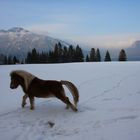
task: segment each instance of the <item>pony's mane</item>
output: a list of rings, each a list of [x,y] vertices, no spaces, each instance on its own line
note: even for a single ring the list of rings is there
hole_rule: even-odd
[[[24,82],[26,90],[28,90],[28,88],[31,82],[35,77],[34,75],[26,71],[22,70],[15,70],[11,72],[10,75],[11,77],[14,73],[15,74],[23,78],[24,80]]]

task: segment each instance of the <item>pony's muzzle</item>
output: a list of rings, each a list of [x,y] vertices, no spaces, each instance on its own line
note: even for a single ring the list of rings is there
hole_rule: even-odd
[[[10,88],[13,89],[17,88],[12,84],[10,84]]]

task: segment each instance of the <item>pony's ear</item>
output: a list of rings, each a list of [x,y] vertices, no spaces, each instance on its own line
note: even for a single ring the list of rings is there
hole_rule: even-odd
[[[13,72],[10,72],[9,76],[12,76]]]
[[[14,71],[11,71],[9,75],[10,76],[12,76],[14,73]]]

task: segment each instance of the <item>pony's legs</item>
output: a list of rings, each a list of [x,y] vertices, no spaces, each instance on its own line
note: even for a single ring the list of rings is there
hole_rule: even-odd
[[[77,111],[78,111],[76,107],[71,103],[68,97],[64,97],[64,98],[60,100],[65,103],[67,105],[66,108],[72,107],[71,108],[72,110],[76,112]]]
[[[34,97],[29,97],[30,103],[30,109],[33,110],[34,110]]]
[[[68,105],[66,107],[70,108],[68,107],[70,106],[72,110],[76,112],[77,111],[78,111],[76,107],[71,103],[68,97],[65,97],[62,101]]]
[[[67,110],[70,106],[72,110],[76,112],[77,111],[78,111],[76,107],[71,103],[69,99],[65,94],[64,90],[60,92],[62,94],[58,94],[60,95],[56,97],[66,104],[66,108]]]
[[[22,102],[22,107],[23,109],[26,104],[26,100],[28,97],[28,95],[26,93],[23,97]]]

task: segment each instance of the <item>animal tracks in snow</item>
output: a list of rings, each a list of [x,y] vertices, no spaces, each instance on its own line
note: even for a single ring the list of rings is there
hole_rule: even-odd
[[[108,120],[105,120],[103,123],[103,124],[108,125],[113,123],[117,123],[119,121],[129,121],[139,118],[139,116],[132,115],[130,116],[124,116],[112,119]]]
[[[73,128],[66,125],[66,124],[73,123],[74,116],[78,113],[76,113],[70,110],[67,110],[61,106],[62,107],[60,111],[59,109],[61,108],[55,108],[59,110],[54,112],[56,113],[53,116],[53,109],[52,110],[52,111],[48,108],[51,108],[51,107],[48,102],[48,106],[44,105],[45,104],[43,101],[42,105],[40,102],[39,106],[40,107],[35,109],[37,110],[32,111],[27,108],[23,109],[18,109],[12,112],[12,111],[8,113],[2,114],[0,116],[0,135],[1,133],[3,134],[1,138],[3,140],[24,140],[22,139],[30,140],[32,139],[41,140],[45,139],[49,136],[55,137],[63,135],[64,136],[68,136],[79,133],[78,128],[74,127]],[[54,104],[52,103],[52,108],[55,106],[53,106]],[[44,106],[46,106],[46,111],[44,110],[45,108]],[[44,112],[42,111],[43,109],[44,111]],[[6,134],[8,133],[9,135]]]
[[[82,87],[83,89],[85,85],[86,86],[90,88],[90,92],[92,88],[93,92],[94,95],[85,100],[81,102],[81,104],[85,104],[89,102],[91,100],[96,99],[100,97],[102,98],[102,101],[109,101],[114,100],[118,101],[122,99],[121,95],[120,97],[116,97],[117,96],[115,95],[115,97],[111,97],[112,95],[116,94],[118,94],[120,87],[121,89],[124,84],[125,86],[125,82],[128,82],[133,77],[137,76],[137,73],[133,73],[135,74],[128,75],[124,75],[124,77],[120,77],[117,75],[111,75],[103,77],[97,78],[91,78],[91,79],[86,81],[79,85],[80,90],[82,91]],[[96,91],[96,85],[98,85],[97,87],[99,88],[99,85],[101,85],[100,87],[101,88]],[[111,82],[114,83],[110,85],[105,82],[111,83],[109,82]],[[109,97],[108,98],[106,97],[107,93]],[[140,94],[140,92],[137,92],[137,94]],[[108,79],[108,81],[105,80]],[[133,84],[132,82],[131,84]]]

